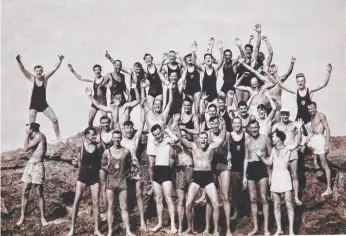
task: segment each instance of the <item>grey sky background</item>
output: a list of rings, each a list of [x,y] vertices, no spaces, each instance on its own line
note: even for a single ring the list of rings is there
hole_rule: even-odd
[[[295,74],[301,72],[305,73],[309,87],[315,87],[324,81],[327,63],[331,63],[333,67],[332,77],[327,87],[313,96],[319,110],[326,114],[333,136],[346,134],[345,103],[345,51],[345,9],[343,0],[327,1],[318,0],[264,1],[186,1],[182,0],[170,1],[116,1],[74,0],[44,1],[2,0],[2,41],[1,64],[2,68],[1,105],[1,121],[2,129],[1,138],[2,150],[6,150],[21,147],[24,139],[25,125],[28,121],[28,109],[31,89],[27,80],[20,71],[15,60],[16,54],[21,54],[23,63],[30,72],[36,64],[43,64],[45,71],[49,71],[58,60],[57,54],[62,54],[66,57],[61,67],[48,83],[47,98],[49,104],[58,116],[63,139],[73,135],[86,127],[90,103],[84,92],[86,84],[75,79],[66,66],[70,62],[81,75],[93,76],[92,66],[97,63],[102,65],[104,73],[112,71],[112,66],[103,55],[106,49],[116,58],[122,59],[124,67],[131,67],[136,60],[142,62],[143,54],[149,51],[157,62],[161,61],[162,53],[170,49],[174,49],[185,55],[189,50],[189,46],[194,39],[198,42],[198,56],[201,58],[207,46],[208,38],[212,36],[223,41],[225,49],[230,48],[235,56],[240,55],[232,39],[239,36],[243,45],[248,41],[249,35],[255,33],[253,28],[256,23],[262,24],[262,35],[267,35],[274,50],[274,61],[279,67],[279,74],[285,73],[289,65],[289,58],[294,55],[297,59],[293,73],[286,83],[291,88],[295,88]],[[48,140],[55,139],[51,123],[43,114],[39,114],[37,120],[42,126],[41,130],[47,135]],[[292,95],[284,93],[283,98],[284,106],[292,110],[292,119],[296,113],[296,101]],[[262,42],[261,51],[267,54],[266,45]],[[218,56],[217,49],[213,52]]]

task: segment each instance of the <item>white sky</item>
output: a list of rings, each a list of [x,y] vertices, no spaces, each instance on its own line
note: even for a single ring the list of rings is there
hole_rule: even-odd
[[[345,9],[343,0],[327,1],[318,0],[264,1],[201,1],[197,0],[189,1],[180,0],[170,1],[118,1],[74,0],[44,1],[2,0],[2,50],[1,57],[2,75],[1,138],[2,150],[22,147],[25,125],[28,121],[28,108],[31,91],[26,79],[21,73],[15,61],[16,54],[21,54],[23,63],[29,71],[35,64],[42,64],[46,72],[58,61],[57,54],[63,54],[66,58],[58,72],[52,77],[48,85],[48,102],[58,116],[61,128],[62,137],[66,138],[86,128],[90,102],[84,92],[85,84],[75,79],[65,66],[70,62],[81,75],[93,75],[92,66],[97,63],[102,65],[104,73],[112,71],[112,65],[103,57],[106,48],[113,56],[122,60],[125,67],[131,67],[136,60],[142,62],[143,53],[150,52],[158,62],[161,58],[162,52],[174,49],[184,54],[188,52],[190,43],[195,39],[199,44],[199,56],[204,52],[210,36],[223,40],[225,48],[230,48],[235,56],[239,53],[232,40],[238,36],[244,45],[250,34],[254,34],[253,27],[256,23],[262,23],[262,35],[267,35],[274,49],[274,61],[279,67],[279,75],[288,69],[290,56],[296,56],[297,60],[293,73],[286,83],[291,88],[295,88],[295,73],[304,72],[311,88],[323,82],[326,72],[326,66],[329,61],[334,66],[329,86],[314,96],[320,111],[326,114],[330,124],[332,135],[346,135],[345,106],[339,101],[345,101],[343,93],[346,87],[344,55],[345,51]],[[39,114],[37,119],[49,140],[55,139],[51,123],[43,114]],[[285,106],[291,109],[294,117],[296,112],[295,97],[285,93],[283,99]],[[267,54],[266,46],[262,44],[261,51]]]

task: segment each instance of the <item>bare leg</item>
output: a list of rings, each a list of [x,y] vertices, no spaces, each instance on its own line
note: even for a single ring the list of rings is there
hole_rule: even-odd
[[[231,212],[230,205],[229,196],[230,178],[231,178],[230,171],[223,171],[222,173],[221,171],[220,177],[221,193],[223,202],[223,206],[225,214],[227,230],[226,232],[226,236],[228,236],[232,235],[230,227],[230,210]]]
[[[247,102],[248,101],[250,96],[249,92],[245,91],[243,91],[243,101]]]
[[[205,218],[206,226],[205,224],[205,229],[203,233],[205,234],[209,234],[210,226],[210,220],[212,213],[213,208],[212,207],[210,200],[208,197],[204,197],[206,198],[206,203]],[[205,191],[204,192],[205,194]]]
[[[285,200],[288,214],[289,222],[289,233],[290,235],[294,235],[294,227],[293,229],[294,221],[294,208],[292,202],[292,192],[290,191],[286,191],[284,197],[285,195]]]
[[[237,172],[231,172],[231,188],[232,200],[234,211],[234,213],[232,217],[231,216],[231,220],[235,220],[237,217],[239,213],[238,210],[240,202],[240,198],[241,186],[240,174]]]
[[[103,205],[107,210],[107,205],[106,188],[106,175],[107,175],[105,171],[101,169],[100,172],[100,185],[102,196]]]
[[[175,234],[177,231],[175,224],[175,209],[174,204],[172,198],[172,187],[173,189],[172,182],[170,181],[166,181],[162,183],[162,188],[166,202],[168,206],[169,213],[171,222],[171,229],[169,233],[171,234]]]
[[[200,94],[202,93],[198,92],[194,94],[193,98],[195,114],[197,115],[201,113],[199,113],[200,107],[200,96],[201,98]]]
[[[213,207],[213,215],[214,227],[214,231],[213,235],[219,235],[218,229],[219,217],[219,204],[217,191],[216,187],[214,183],[211,183],[205,187],[206,193],[208,196]]]
[[[163,203],[162,188],[160,184],[154,181],[153,183],[153,187],[155,196],[156,204],[158,219],[158,223],[155,227],[151,229],[151,231],[156,232],[161,228],[162,228],[162,224],[163,208]]]
[[[106,190],[107,202],[107,214],[108,232],[108,236],[112,236],[113,232],[113,228],[114,214],[114,192],[111,190]]]
[[[99,209],[99,199],[100,187],[99,183],[97,183],[95,184],[90,186],[91,190],[92,197],[93,203],[93,214],[95,227],[94,230],[94,235],[100,236],[102,235],[100,231],[99,230],[99,222],[100,218]]]
[[[72,218],[71,227],[70,231],[68,235],[73,235],[74,233],[76,220],[77,218],[79,207],[81,199],[82,196],[85,188],[85,184],[84,184],[79,181],[77,181],[75,193],[75,197],[73,206],[72,211]]]
[[[192,213],[193,203],[196,196],[200,188],[200,186],[193,182],[192,181],[189,187],[186,199],[186,214],[188,226],[187,230],[183,233],[188,234],[193,233],[193,218]]]
[[[140,230],[145,230],[147,229],[144,217],[144,206],[142,196],[142,180],[141,182],[140,180],[136,182],[136,195],[138,208],[140,216],[141,225]]]
[[[182,226],[185,210],[184,202],[185,198],[185,191],[182,189],[177,188],[178,202],[177,210],[178,214],[178,233],[182,233]]]
[[[272,192],[274,204],[274,212],[277,228],[277,230],[275,234],[276,235],[282,234],[281,217],[281,197],[279,193]]]
[[[300,201],[298,196],[299,192],[299,185],[297,169],[298,169],[298,160],[294,160],[290,162],[289,162],[291,173],[292,180],[293,184],[294,195],[295,197],[295,201],[298,206],[301,206],[302,204],[302,202]]]
[[[97,113],[97,109],[96,109],[93,107],[91,107],[89,111],[88,123],[88,127],[93,127],[93,125],[94,119]]]
[[[29,123],[32,123],[36,121],[37,113],[37,111],[33,109],[30,109],[29,112]]]
[[[264,225],[264,234],[266,235],[270,235],[269,228],[268,230],[269,220],[269,209],[267,196],[268,186],[268,178],[264,178],[259,181],[260,189],[260,194],[262,202],[263,207]]]
[[[254,226],[253,232],[252,230],[249,234],[250,235],[255,235],[258,231],[258,218],[257,220],[258,214],[257,196],[256,183],[256,182],[252,180],[248,180],[248,186],[250,198],[252,214]]]
[[[152,195],[153,191],[154,191],[153,186],[153,182],[154,168],[155,160],[155,156],[149,155],[148,154],[149,166],[149,172],[150,180],[152,185],[150,190],[148,191],[148,195]]]
[[[59,126],[58,119],[56,115],[51,107],[49,107],[47,108],[42,112],[51,120],[52,124],[53,122],[53,127],[55,134],[57,138],[57,140],[60,140],[61,139],[60,135],[60,131]]]
[[[328,163],[327,164],[327,159],[325,154],[321,154],[317,156],[319,156],[322,167],[324,169],[327,182],[327,189],[323,194],[322,192],[322,197],[328,195],[332,194],[331,181],[331,172]]]
[[[32,184],[30,183],[24,183],[23,186],[22,190],[21,203],[21,216],[19,220],[16,224],[19,226],[24,223],[25,219],[25,212],[27,208],[27,206],[29,195],[31,188]]]
[[[127,190],[124,190],[119,193],[119,203],[121,211],[122,220],[125,225],[126,235],[129,236],[136,236],[130,231],[129,216],[127,208]]]
[[[37,191],[37,193],[39,197],[39,205],[41,218],[41,222],[42,226],[44,226],[48,224],[46,219],[45,216],[45,202],[43,192],[43,185],[41,184],[39,185],[35,185],[35,187]]]

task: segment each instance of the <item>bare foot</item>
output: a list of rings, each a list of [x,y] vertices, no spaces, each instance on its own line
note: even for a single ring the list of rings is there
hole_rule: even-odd
[[[194,234],[194,230],[190,228],[189,228],[184,232],[182,233],[183,235]]]
[[[235,210],[234,213],[230,219],[233,220],[235,220],[238,216],[238,210]]]
[[[232,234],[230,230],[229,229],[226,233],[226,236],[232,236]]]
[[[74,229],[71,228],[71,229],[68,234],[68,236],[73,236],[74,234]]]
[[[42,226],[44,226],[48,225],[48,223],[45,218],[41,218],[41,222]]]
[[[166,231],[166,233],[170,235],[171,234],[176,234],[177,233],[177,229],[175,228],[171,228],[171,229]]]
[[[251,236],[257,234],[258,230],[258,228],[255,228],[247,235]]]
[[[145,231],[143,232],[147,231],[147,227],[144,221],[143,223],[142,221],[141,226],[139,229],[141,231]]]
[[[15,224],[18,226],[22,225],[24,223],[25,219],[24,217],[19,218],[21,219]]]
[[[114,231],[109,231],[107,236],[112,236],[113,232]]]
[[[206,228],[204,232],[201,234],[206,235],[210,235],[209,231],[209,227],[207,228]]]
[[[289,235],[295,235],[293,231],[291,231],[290,230]]]
[[[217,231],[213,233],[213,236],[220,236],[219,232]]]
[[[265,230],[264,235],[270,235],[270,231],[269,230]]]
[[[300,198],[295,197],[295,202],[297,206],[301,206],[302,204],[302,202],[298,199]]]
[[[281,229],[277,229],[276,233],[273,235],[278,235],[283,234],[283,231]]]
[[[150,229],[152,232],[156,232],[162,228],[162,223],[158,223],[155,227]]]
[[[326,195],[331,195],[333,193],[331,189],[327,189],[326,191],[321,194],[321,197],[328,196]]]
[[[126,236],[135,236],[132,232],[128,231],[126,232]]]
[[[104,236],[103,235],[99,230],[94,230],[94,235],[100,236]]]

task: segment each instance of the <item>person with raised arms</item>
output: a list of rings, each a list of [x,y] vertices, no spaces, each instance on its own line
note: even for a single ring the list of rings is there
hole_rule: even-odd
[[[34,74],[32,74],[26,70],[21,60],[21,56],[18,54],[16,57],[16,59],[20,69],[24,75],[29,81],[29,82],[33,84],[31,97],[30,101],[29,112],[29,123],[33,123],[36,121],[37,113],[43,112],[44,115],[50,119],[53,124],[53,127],[57,140],[61,139],[60,135],[60,131],[58,119],[52,108],[48,104],[46,98],[46,92],[49,79],[59,68],[61,64],[64,57],[63,55],[58,55],[59,61],[54,67],[53,70],[44,75],[43,66],[37,64],[34,68]]]
[[[93,83],[93,89],[94,99],[101,105],[107,106],[107,99],[106,97],[107,85],[110,79],[103,76],[102,75],[102,70],[101,66],[97,64],[93,66],[93,70],[95,74],[95,78],[91,78],[83,77],[76,72],[71,64],[68,64],[68,68],[77,79],[81,81],[86,82]],[[91,127],[93,126],[93,122],[98,110],[100,110],[93,104],[91,104],[91,109],[90,107],[88,122],[88,126]],[[104,116],[106,115],[106,112],[102,111],[101,110],[101,115]]]

